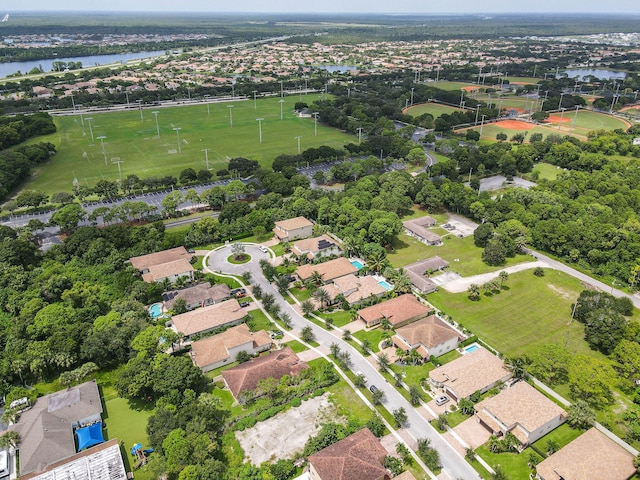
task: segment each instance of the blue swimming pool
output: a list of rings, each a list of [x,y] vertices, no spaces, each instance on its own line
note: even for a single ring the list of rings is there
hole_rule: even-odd
[[[464,352],[466,353],[470,353],[479,349],[479,347],[477,344],[473,344],[464,348]]]
[[[377,282],[387,291],[389,291],[394,287],[386,281],[385,280],[381,280]]]
[[[149,307],[149,313],[152,318],[155,319],[161,316],[162,314],[162,310],[163,304],[161,303],[155,303]]]
[[[359,270],[363,268],[364,266],[360,261],[356,260],[351,260],[351,264],[357,268]]]

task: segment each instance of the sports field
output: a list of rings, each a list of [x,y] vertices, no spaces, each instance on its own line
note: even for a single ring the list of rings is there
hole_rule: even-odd
[[[426,84],[442,90],[458,91],[466,87],[471,87],[475,88],[478,87],[470,82],[441,81],[436,82],[432,82]]]
[[[505,78],[512,84],[521,85],[532,84],[536,84],[542,80],[540,78],[532,77],[523,77],[509,76]]]
[[[156,120],[151,110],[143,109],[141,120],[140,110],[84,114],[84,129],[79,116],[62,116],[54,118],[58,129],[55,134],[38,138],[33,141],[50,141],[56,145],[58,153],[50,162],[35,173],[35,179],[25,188],[34,188],[49,193],[71,190],[74,177],[82,184],[91,186],[101,179],[117,180],[119,176],[118,167],[112,160],[119,158],[123,178],[130,174],[135,174],[142,178],[151,176],[178,175],[183,168],[191,167],[197,171],[206,167],[206,158],[204,149],[208,149],[209,168],[214,172],[226,167],[228,158],[241,156],[259,161],[261,165],[268,166],[278,154],[297,154],[299,135],[301,150],[324,145],[339,147],[355,141],[355,137],[317,123],[317,136],[313,118],[299,118],[293,111],[294,103],[301,100],[299,96],[285,97],[282,106],[283,118],[281,122],[279,98],[258,99],[255,109],[253,100],[218,103],[205,104],[157,108],[157,126],[161,134],[157,137]],[[301,99],[310,103],[318,98],[312,95]],[[262,143],[260,143],[260,123],[257,118],[262,118]],[[102,148],[101,137],[104,144],[104,155]],[[93,131],[94,143],[90,140]]]
[[[460,111],[460,108],[453,107],[436,103],[425,103],[409,107],[405,112],[406,114],[415,117],[417,117],[426,113],[433,115],[434,119],[444,114],[450,114],[456,111]]]
[[[539,102],[533,99],[508,95],[497,96],[497,94],[489,95],[482,94],[480,95],[473,96],[474,99],[484,102],[488,105],[490,104],[496,107],[496,108],[501,107],[503,110],[511,108],[516,109],[520,113],[530,112],[532,108],[535,113],[539,108]]]

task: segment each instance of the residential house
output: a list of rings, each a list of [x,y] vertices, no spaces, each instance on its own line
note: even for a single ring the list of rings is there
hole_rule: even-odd
[[[544,480],[627,480],[635,474],[634,458],[632,454],[594,427],[589,430],[541,462],[536,467],[537,479]]]
[[[359,318],[365,323],[367,327],[372,327],[380,324],[383,319],[389,321],[393,328],[401,327],[415,321],[428,315],[430,311],[429,307],[425,306],[412,294],[404,294],[358,311]]]
[[[415,219],[404,221],[403,224],[406,233],[411,236],[428,245],[441,245],[442,241],[441,237],[430,230],[429,227],[435,225],[435,220],[431,217],[426,216]]]
[[[172,310],[176,301],[181,298],[185,300],[187,310],[192,310],[199,307],[209,306],[227,299],[230,297],[230,288],[225,284],[216,284],[212,286],[209,282],[203,282],[187,288],[165,292],[162,295],[164,305],[167,310]]]
[[[192,335],[209,332],[221,327],[230,326],[235,325],[242,322],[245,312],[236,299],[231,299],[206,307],[173,316],[171,320],[167,323],[167,327],[171,328],[177,333],[183,333],[185,340],[189,340]]]
[[[476,417],[480,423],[496,435],[503,435],[510,431],[519,440],[523,448],[539,439],[561,424],[566,420],[566,412],[560,407],[526,382],[520,381],[501,391],[498,395],[485,399],[475,405]]]
[[[443,321],[434,315],[431,315],[397,329],[393,339],[394,345],[408,353],[412,350],[416,350],[422,359],[427,360],[430,356],[438,357],[447,353],[457,348],[460,338],[460,334]]]
[[[342,251],[336,241],[329,236],[325,234],[321,236],[295,241],[291,249],[292,253],[298,257],[305,257],[312,260],[319,256],[325,256],[340,255]]]
[[[412,283],[413,287],[422,293],[430,293],[436,291],[438,287],[438,285],[426,276],[436,272],[441,271],[448,266],[448,262],[438,256],[434,256],[427,259],[418,261],[405,267],[405,270]]]
[[[100,422],[103,410],[99,392],[95,379],[74,387],[44,396],[36,400],[32,408],[22,413],[19,419],[10,429],[16,431],[20,437],[20,442],[18,446],[20,462],[20,478],[26,478],[27,474],[39,474],[58,462],[71,458],[76,454],[75,430],[80,427]]]
[[[364,428],[308,457],[310,480],[389,480],[390,476],[384,466],[384,459],[388,454],[386,450],[368,428]]]
[[[184,247],[177,247],[172,249],[141,256],[131,258],[130,261],[133,267],[141,272],[143,280],[150,283],[155,282],[162,282],[166,280],[174,282],[179,278],[185,278],[189,281],[193,281],[193,275],[194,269],[190,262],[192,255],[188,253]]]
[[[20,475],[20,480],[88,479],[124,480],[128,479],[120,449],[118,439],[113,439],[51,464],[39,472]]]
[[[313,223],[304,217],[302,216],[275,222],[274,235],[282,242],[289,242],[301,238],[310,237],[313,233]]]
[[[295,273],[301,281],[305,281],[311,279],[315,271],[319,273],[324,283],[325,284],[347,275],[357,273],[358,269],[345,257],[341,257],[322,263],[313,265],[309,264],[303,265],[298,268]]]
[[[222,372],[222,376],[224,381],[236,400],[238,400],[241,392],[255,390],[261,380],[272,378],[279,380],[282,376],[287,375],[292,377],[297,375],[303,370],[309,368],[307,363],[299,359],[290,347],[282,349],[238,365]]]
[[[221,333],[193,342],[190,356],[195,365],[199,367],[204,373],[234,361],[239,352],[243,351],[251,355],[267,350],[272,346],[273,342],[269,335],[263,330],[255,332],[250,332],[249,328],[245,323],[232,327]]]
[[[385,294],[388,291],[372,276],[357,276],[352,274],[348,274],[335,280],[332,284],[327,285],[323,287],[329,295],[330,300],[329,304],[335,303],[338,296],[342,294],[349,305],[353,305],[363,300],[373,297],[378,297]]]
[[[509,379],[512,374],[506,369],[502,360],[484,348],[480,347],[474,351],[467,353],[461,357],[434,369],[429,374],[429,378],[433,385],[442,389],[457,402],[464,398],[468,398],[476,392],[483,393],[496,385]]]

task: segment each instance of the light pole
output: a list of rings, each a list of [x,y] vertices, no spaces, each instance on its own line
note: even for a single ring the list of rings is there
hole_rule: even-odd
[[[579,105],[576,105],[576,109],[573,121],[572,129],[573,127],[574,129],[576,124],[578,111],[579,109]]]
[[[412,107],[414,103],[414,89],[412,86],[411,91],[411,100],[410,102]]]
[[[181,129],[181,127],[174,127],[173,130],[176,131],[177,137],[178,153],[181,154],[181,146],[180,141],[179,132]]]
[[[210,94],[205,94],[204,96],[206,104],[207,104],[207,114],[209,117],[210,113],[210,107],[209,102]]]
[[[559,104],[558,106],[558,110],[560,110],[562,106],[562,103],[563,97],[565,94],[566,93],[562,92],[561,91]]]
[[[314,122],[314,136],[317,136],[317,120],[319,112],[313,112]]]
[[[251,92],[253,93],[254,107],[254,111],[257,111],[257,105],[256,96],[257,92],[258,91],[254,90]]]
[[[281,89],[281,98],[283,98],[283,82],[281,79],[280,83]]]
[[[71,99],[72,103],[72,109],[75,113],[76,108],[74,100],[74,95],[72,94],[70,94]]]
[[[460,101],[461,109],[462,107],[464,96],[464,91],[465,90],[461,89],[461,94]]]
[[[235,98],[235,83],[232,83],[232,100],[236,99]]]
[[[122,185],[122,179],[121,166],[120,164],[124,162],[119,158],[121,157],[113,157],[111,160],[113,164],[117,164],[119,173],[120,182]]]
[[[142,100],[138,99],[140,100],[135,101],[138,103],[139,107],[141,122],[145,121],[144,120],[143,118],[142,107]]]
[[[480,107],[481,106],[477,105],[476,110],[475,120],[474,125],[477,125],[478,121],[479,109]]]
[[[301,152],[300,142],[302,137],[300,136],[295,137],[296,140],[297,138],[297,153],[300,154]]]
[[[89,126],[90,133],[91,139],[91,144],[95,143],[94,142],[94,139],[91,122],[94,119],[91,117],[87,117],[85,120],[88,122]]]
[[[160,132],[159,128],[158,117],[159,111],[152,111],[151,113],[155,116],[155,120],[157,133],[157,137],[160,138]]]
[[[108,137],[102,135],[97,137],[100,140],[101,144],[102,152],[104,157],[105,163],[105,165],[107,165],[107,161],[105,149],[103,140]]]
[[[257,118],[256,120],[258,121],[259,127],[259,143],[262,144],[262,131],[261,124],[264,119],[265,118]]]
[[[209,149],[202,149],[204,150],[200,150],[205,152],[205,155],[206,169],[209,170],[208,155],[208,153]]]
[[[232,112],[233,105],[229,105],[227,106],[229,109],[230,126],[231,128],[233,127],[233,123]]]
[[[562,107],[561,110],[561,115],[559,124],[558,128],[560,131],[561,126],[563,122],[564,113],[566,109],[567,108]]]
[[[283,105],[284,101],[282,98],[280,101],[279,99],[280,107],[280,120],[283,121]]]
[[[126,100],[127,104],[127,108],[129,108],[130,105],[128,92],[129,91],[125,90]]]
[[[358,133],[358,139],[360,145],[361,142],[361,136],[363,128],[362,127],[358,127],[357,129]]]
[[[484,113],[482,116],[481,122],[480,135],[481,136],[482,136],[484,121],[484,120],[486,116]]]

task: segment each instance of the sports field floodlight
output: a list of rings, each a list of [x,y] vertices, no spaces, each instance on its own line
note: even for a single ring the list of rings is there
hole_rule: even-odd
[[[257,105],[256,96],[257,92],[258,91],[254,90],[251,92],[253,93],[254,107],[254,111],[257,111]]]
[[[412,86],[411,91],[411,100],[410,102],[412,107],[414,103],[414,89]]]
[[[280,80],[281,92],[281,97],[282,99],[284,94],[283,87],[283,82],[284,81]]]
[[[357,129],[358,133],[358,144],[362,143],[361,142],[361,137],[363,128],[362,127],[358,127]]]
[[[180,127],[174,127],[173,130],[176,131],[177,136],[178,152],[180,155],[181,153],[181,148],[179,132],[182,128]]]
[[[235,99],[235,83],[232,83],[232,100]]]
[[[560,121],[558,127],[558,129],[560,129],[563,122],[564,114],[564,113],[566,109],[565,107],[562,107],[561,110],[562,113],[561,114]]]
[[[233,105],[229,105],[227,106],[229,109],[230,126],[232,129],[233,125],[233,121],[232,112]]]
[[[295,137],[296,140],[297,138],[297,151],[299,155],[301,153],[301,149],[300,142],[302,137],[300,136]]]
[[[461,89],[461,94],[460,101],[461,107],[464,99],[464,89]]]
[[[72,103],[72,108],[75,113],[76,108],[74,100],[74,95],[72,94],[70,94],[71,99]]]
[[[579,105],[576,105],[575,115],[574,116],[572,128],[575,128],[575,126],[577,119],[578,112],[580,107]]]
[[[257,118],[256,120],[258,121],[259,127],[259,143],[262,144],[262,130],[261,125],[264,118]]]
[[[157,133],[157,137],[160,138],[160,133],[158,121],[158,117],[159,111],[152,111],[151,113],[155,116],[155,120]]]
[[[205,94],[204,97],[207,104],[207,114],[210,115],[210,107],[209,102],[210,94]]]
[[[111,160],[113,164],[117,164],[119,173],[120,182],[122,183],[122,178],[121,165],[124,161],[121,160],[120,157],[112,157]]]
[[[95,143],[94,142],[94,139],[91,122],[94,119],[91,117],[87,117],[85,120],[88,122],[89,126],[90,133],[91,139],[91,144]]]
[[[129,91],[125,90],[126,101],[127,103],[127,107],[131,106],[130,105],[129,97],[128,92]]]
[[[484,122],[486,116],[484,113],[482,116],[480,132],[480,136],[482,136],[482,134]]]
[[[82,108],[82,104],[78,104],[75,106],[79,109],[78,110],[80,116],[81,122],[81,126],[84,132],[84,122],[83,113],[80,108],[81,106]]]
[[[566,93],[562,92],[561,91],[559,104],[558,106],[558,110],[560,110],[562,106],[562,103],[563,97],[565,94]]]
[[[280,107],[280,120],[283,121],[283,105],[284,101],[282,98],[280,101],[279,99]]]
[[[188,93],[188,100],[191,101],[190,88],[191,87],[187,87]]]
[[[135,101],[138,103],[139,107],[141,122],[145,121],[144,120],[142,110],[142,100],[139,99]]]
[[[103,156],[104,156],[105,164],[106,165],[108,164],[107,161],[105,149],[103,140],[107,138],[107,137],[103,135],[96,137],[100,140]]]
[[[317,136],[317,120],[319,113],[320,112],[313,112],[312,114],[314,118],[314,136]]]
[[[205,152],[205,155],[206,169],[209,170],[208,155],[208,153],[209,149],[208,148],[200,150]]]
[[[476,110],[475,121],[474,125],[477,125],[478,121],[478,118],[480,105],[479,104],[476,106]]]

